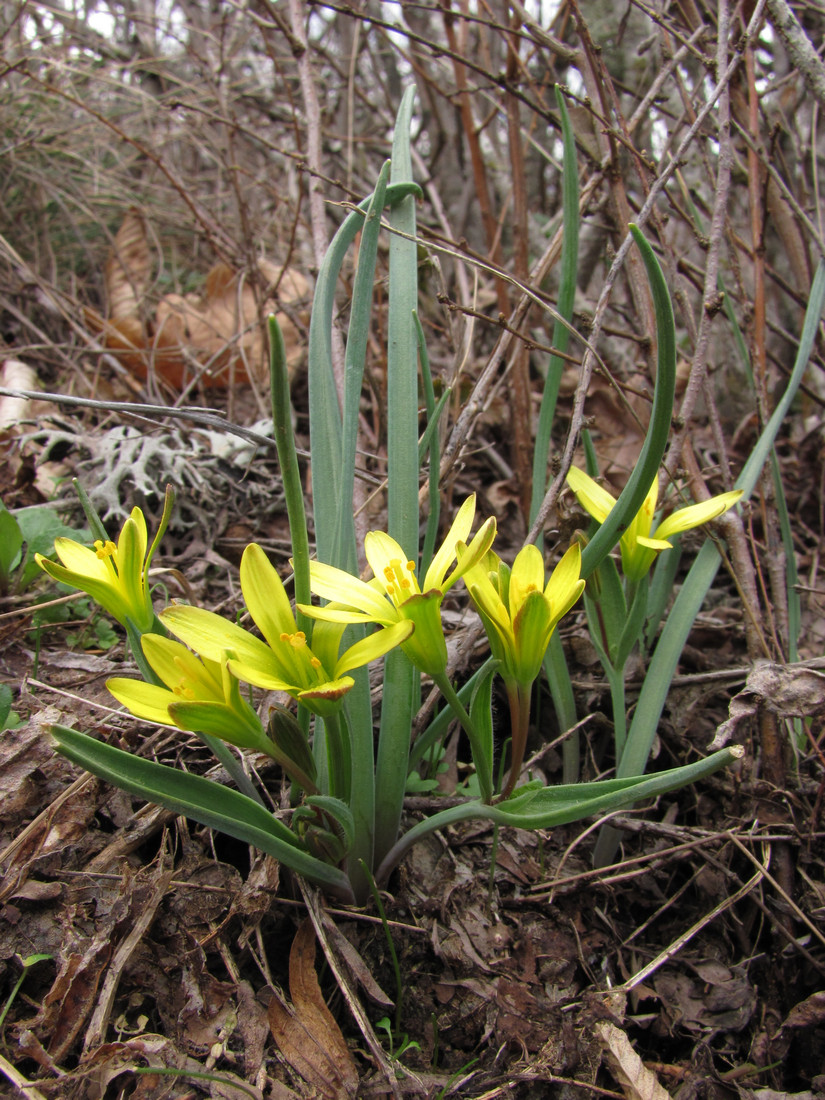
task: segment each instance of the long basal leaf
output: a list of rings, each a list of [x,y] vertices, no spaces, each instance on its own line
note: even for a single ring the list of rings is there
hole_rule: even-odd
[[[586,579],[613,548],[641,506],[658,471],[669,437],[675,392],[676,358],[675,325],[670,295],[663,273],[653,250],[637,226],[631,225],[630,230],[641,253],[648,277],[654,304],[658,350],[656,383],[649,427],[636,465],[625,487],[611,511],[583,552],[581,574]]]
[[[417,562],[419,553],[418,454],[418,345],[415,317],[417,306],[417,258],[415,200],[411,195],[392,207],[390,217],[388,310],[387,399],[388,530],[411,560]],[[406,782],[412,720],[416,704],[420,677],[400,648],[387,654],[384,665],[384,690],[376,765],[375,798],[375,859],[379,862],[397,838]],[[412,182],[410,135],[414,88],[405,91],[397,116],[393,138],[391,179],[395,185]]]
[[[612,812],[644,799],[658,796],[704,778],[741,757],[744,749],[733,745],[692,764],[653,775],[549,787],[535,787],[496,805],[486,805],[479,801],[467,802],[440,812],[421,822],[403,836],[389,853],[376,874],[376,882],[383,882],[409,848],[428,833],[462,821],[477,818],[491,820],[496,824],[532,829],[553,827],[596,815]]]
[[[312,857],[298,847],[298,838],[281,822],[255,801],[214,781],[140,758],[64,726],[53,726],[51,730],[57,750],[75,763],[115,786],[265,851],[307,879],[315,882],[343,900],[352,900],[352,892],[347,878],[341,871]]]
[[[617,773],[621,777],[643,774],[671,683],[687,639],[721,563],[721,559],[714,543],[707,539],[680,589],[650,662],[627,738],[627,742]],[[770,456],[778,431],[802,381],[814,343],[825,303],[825,261],[821,261],[813,280],[795,363],[787,388],[753,450],[734,488],[743,489],[745,500],[753,492],[764,464]],[[593,860],[599,866],[611,862],[618,845],[618,834],[607,826],[599,837]]]

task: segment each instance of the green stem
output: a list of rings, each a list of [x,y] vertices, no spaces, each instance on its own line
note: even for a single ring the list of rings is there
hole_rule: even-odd
[[[348,738],[342,726],[340,714],[329,714],[323,718],[324,725],[331,795],[348,803],[351,791],[351,774]]]
[[[603,662],[603,666],[607,677],[610,688],[614,726],[615,764],[618,769],[625,746],[627,735],[627,723],[625,693],[625,667],[616,668]]]
[[[502,792],[500,801],[506,801],[512,793],[519,776],[525,755],[531,708],[532,685],[508,684],[507,690],[511,719],[511,767],[506,786]]]
[[[451,682],[445,674],[433,677],[434,681],[461,724],[471,742],[472,755],[475,763],[481,797],[483,803],[488,803],[492,800],[493,792],[492,773],[486,768],[486,755],[481,744],[479,735]]]

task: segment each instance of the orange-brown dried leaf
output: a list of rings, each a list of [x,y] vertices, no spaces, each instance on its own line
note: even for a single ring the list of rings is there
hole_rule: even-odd
[[[269,1004],[269,1020],[271,1032],[281,1052],[296,1072],[318,1091],[321,1096],[333,1100],[340,1097],[355,1096],[358,1088],[358,1072],[340,1029],[323,998],[315,969],[315,934],[311,922],[307,919],[300,926],[290,953],[290,988],[293,1004],[291,1008],[276,995]]]
[[[151,262],[144,218],[135,210],[131,210],[124,220],[114,240],[114,245],[105,265],[105,288],[109,318],[114,320],[139,316],[141,305],[149,283]]]

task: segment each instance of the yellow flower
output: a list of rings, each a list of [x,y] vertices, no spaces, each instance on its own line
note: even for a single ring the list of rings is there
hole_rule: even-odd
[[[338,651],[344,625],[319,624],[313,635],[313,649],[308,645],[306,635],[299,630],[280,577],[259,545],[251,544],[244,551],[240,572],[241,586],[247,608],[264,637],[262,641],[246,630],[209,611],[191,606],[173,605],[161,613],[161,621],[172,633],[207,660],[221,662],[225,653],[230,655],[228,668],[238,679],[267,689],[285,691],[321,717],[335,713],[355,682],[346,673],[379,657],[406,639],[412,631],[412,625],[403,624],[375,633],[351,646],[339,658]]]
[[[542,555],[535,545],[527,545],[518,554],[511,569],[492,551],[465,572],[465,583],[485,626],[492,653],[501,663],[498,671],[508,687],[516,685],[527,689],[537,677],[552,634],[558,622],[573,606],[583,591],[585,582],[580,579],[581,551],[577,542],[564,555],[545,584],[545,569]],[[459,561],[463,562],[463,554],[459,550]]]
[[[509,776],[501,797],[508,799],[518,779],[525,754],[530,717],[532,684],[538,675],[553,632],[558,622],[572,607],[582,593],[585,583],[580,577],[581,551],[577,542],[565,553],[545,585],[545,569],[542,554],[534,544],[527,545],[518,553],[511,570],[493,551],[474,564],[464,573],[464,580],[485,627],[493,656],[500,662],[498,670],[507,691],[511,722],[511,763]],[[463,564],[464,554],[459,547],[459,562]]]
[[[189,731],[210,734],[230,743],[271,754],[271,745],[255,712],[241,696],[238,682],[229,671],[226,656],[219,662],[208,660],[201,661],[181,643],[156,634],[145,634],[141,641],[144,654],[150,666],[165,687],[125,678],[111,678],[106,685],[111,694],[135,716],[164,725],[173,725]]]
[[[55,538],[55,550],[61,563],[53,562],[39,554],[35,555],[37,563],[53,579],[84,591],[125,628],[129,619],[140,634],[151,631],[155,622],[148,580],[150,563],[168,523],[173,499],[171,492],[167,491],[162,518],[156,535],[147,553],[148,538],[146,520],[140,508],[135,507],[125,522],[118,538],[118,542],[97,540],[93,549],[65,537]]]
[[[742,491],[727,492],[705,501],[676,510],[651,532],[657,504],[658,484],[655,479],[642,506],[622,536],[620,542],[623,574],[631,581],[639,581],[647,575],[658,553],[672,548],[671,537],[699,526],[723,514],[742,498]],[[567,482],[586,511],[602,524],[616,503],[615,499],[584,472],[574,467],[568,473]]]
[[[400,647],[416,667],[430,676],[441,676],[447,666],[447,654],[440,612],[441,604],[446,593],[474,563],[487,553],[495,536],[495,519],[491,517],[482,526],[465,551],[461,562],[451,569],[456,556],[458,545],[466,540],[472,527],[475,511],[475,495],[471,495],[462,505],[444,541],[435,555],[422,581],[418,580],[415,563],[409,560],[397,541],[384,532],[372,531],[365,538],[365,554],[375,577],[367,583],[337,568],[315,561],[310,563],[310,582],[313,593],[332,602],[323,607],[300,606],[305,614],[320,620],[342,624],[375,622],[389,629],[407,623],[410,627],[410,634]]]

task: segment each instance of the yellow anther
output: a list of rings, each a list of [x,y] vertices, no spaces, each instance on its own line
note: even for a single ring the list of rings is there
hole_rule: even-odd
[[[115,544],[111,540],[107,540],[104,544],[101,540],[96,540],[94,544],[96,555],[99,559],[105,559],[115,554],[116,550]]]
[[[317,669],[321,667],[321,662],[317,657],[313,656],[310,660],[311,665],[313,669]]]
[[[414,574],[416,569],[416,564],[412,560],[406,562],[406,567],[408,571]]]

